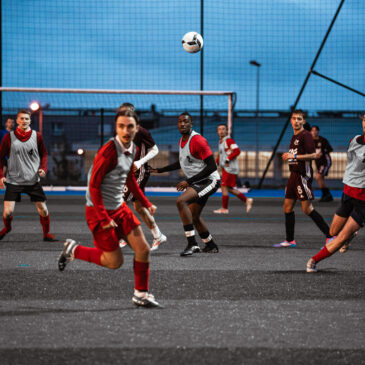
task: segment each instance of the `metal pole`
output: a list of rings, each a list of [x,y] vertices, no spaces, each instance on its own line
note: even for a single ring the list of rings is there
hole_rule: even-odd
[[[299,102],[310,77],[311,73],[312,73],[318,59],[325,44],[334,24],[341,9],[343,5],[345,0],[342,0],[334,16],[322,42],[318,50],[314,60],[306,77],[298,95],[293,106],[293,110],[295,110]],[[291,118],[291,114],[287,120],[284,126],[276,144],[262,176],[257,189],[261,189],[264,180],[267,172],[270,166],[270,165],[274,158],[277,150],[284,135]]]
[[[202,48],[200,52],[200,91],[204,90],[204,47]],[[204,132],[204,115],[203,117],[204,109],[204,96],[200,94],[200,132],[202,136]],[[201,26],[200,33],[204,40],[204,0],[201,0]]]
[[[256,117],[258,117],[259,113],[259,89],[260,71],[260,67],[261,66],[257,67],[257,80],[256,97]]]
[[[104,108],[101,108],[100,111],[100,147],[103,146],[104,142]]]
[[[232,94],[229,94],[228,99],[228,115],[227,119],[228,135],[232,137],[233,137],[232,119]]]
[[[42,133],[43,131],[43,113],[42,108],[40,105],[39,112],[39,133],[42,134],[44,133]]]
[[[259,110],[259,90],[260,70],[260,66],[257,66],[257,79],[256,98],[256,124],[255,122],[256,128],[256,141],[255,166],[255,172],[256,178],[255,176],[256,184],[257,184],[259,176],[259,130],[258,126],[259,120],[258,122]]]

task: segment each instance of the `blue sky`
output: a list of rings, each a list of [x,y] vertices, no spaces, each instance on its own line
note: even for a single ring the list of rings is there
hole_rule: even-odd
[[[2,0],[3,20],[3,86],[122,89],[185,89],[198,90],[200,86],[200,55],[183,52],[180,39],[186,31],[200,31],[200,1],[154,0],[134,1],[112,0],[102,1],[83,0]],[[205,0],[204,31],[204,86],[206,90],[231,90],[237,92],[237,109],[255,109],[256,69],[248,63],[252,58],[261,63],[260,104],[261,109],[288,109],[293,103],[320,44],[340,1],[336,0],[233,0],[227,1]],[[361,0],[347,0],[316,66],[316,70],[361,91],[365,92],[365,29],[364,24],[365,2]],[[311,110],[336,109],[364,110],[364,98],[312,76],[299,107]],[[4,93],[3,106],[17,106],[35,97],[54,107],[109,107],[118,103],[117,98],[49,95],[17,95]],[[140,97],[131,100],[146,108],[153,102],[160,108],[179,108],[181,101],[177,98],[162,98]],[[212,100],[209,105],[223,106],[225,101]],[[194,105],[199,102],[192,98],[188,101]]]

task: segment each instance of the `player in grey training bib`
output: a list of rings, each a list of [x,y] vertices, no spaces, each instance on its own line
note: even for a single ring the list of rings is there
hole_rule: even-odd
[[[191,115],[185,112],[180,115],[178,119],[178,128],[182,136],[179,142],[179,161],[165,167],[154,169],[153,172],[161,173],[167,171],[173,171],[181,168],[187,178],[177,185],[177,190],[183,192],[177,200],[176,203],[184,228],[185,233],[188,243],[186,248],[181,252],[180,256],[188,256],[201,251],[196,241],[194,226],[198,232],[205,246],[202,251],[208,253],[218,253],[218,247],[215,243],[205,223],[200,215],[210,195],[216,192],[220,185],[220,179],[212,152],[205,138],[196,132],[192,130],[193,121]]]
[[[31,117],[31,113],[26,110],[20,110],[17,115],[16,122],[18,126],[15,130],[5,135],[1,144],[0,151],[0,187],[3,188],[5,183],[6,189],[4,199],[4,208],[3,215],[4,227],[0,232],[0,241],[12,229],[11,224],[13,217],[13,213],[15,206],[15,202],[20,202],[22,193],[27,193],[35,204],[39,214],[43,232],[43,240],[52,242],[57,240],[49,232],[50,224],[50,220],[46,202],[46,197],[39,182],[41,177],[46,176],[47,166],[47,153],[42,136],[39,132],[34,131],[30,129]],[[3,169],[6,159],[8,156],[6,176],[3,175]]]
[[[362,116],[362,124],[363,134],[354,137],[351,141],[348,148],[347,155],[348,160],[343,180],[344,188],[340,207],[338,208],[331,224],[330,233],[336,237],[330,241],[314,256],[307,262],[306,272],[317,272],[316,264],[325,259],[333,254],[339,249],[341,253],[346,251],[352,239],[357,236],[359,229],[365,225],[365,112]]]

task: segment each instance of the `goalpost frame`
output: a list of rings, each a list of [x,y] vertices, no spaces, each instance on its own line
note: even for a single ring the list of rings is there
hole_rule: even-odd
[[[56,88],[41,88],[19,87],[0,87],[0,92],[23,92],[46,93],[64,93],[87,94],[137,94],[144,95],[148,94],[161,95],[200,95],[202,96],[207,95],[228,96],[227,119],[228,135],[232,134],[234,98],[232,96],[237,94],[232,91],[208,91],[200,90],[202,91],[192,90],[141,90],[109,89],[78,89]]]

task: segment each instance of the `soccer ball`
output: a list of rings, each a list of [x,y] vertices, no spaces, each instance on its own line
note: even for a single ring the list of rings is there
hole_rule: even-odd
[[[189,53],[196,53],[200,51],[202,49],[203,45],[203,39],[201,35],[199,33],[195,32],[188,32],[183,36],[182,43],[184,50],[188,52]]]

